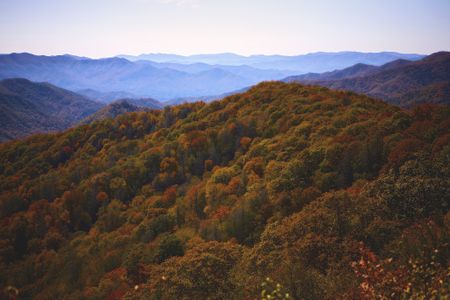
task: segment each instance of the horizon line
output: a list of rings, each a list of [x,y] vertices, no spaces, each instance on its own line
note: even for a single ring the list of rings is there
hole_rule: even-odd
[[[37,56],[44,56],[48,57],[57,56],[72,56],[82,58],[95,59],[110,58],[114,58],[124,56],[138,57],[144,55],[174,55],[184,57],[188,57],[200,55],[234,55],[242,57],[247,58],[255,56],[277,56],[292,57],[316,54],[320,54],[321,53],[326,54],[349,53],[378,54],[376,53],[391,53],[407,55],[420,55],[425,56],[440,52],[449,52],[450,50],[443,50],[433,51],[429,53],[424,53],[404,52],[387,50],[379,51],[369,51],[347,50],[342,50],[340,51],[316,51],[294,54],[283,54],[279,53],[265,54],[252,54],[246,55],[235,52],[213,52],[197,53],[183,54],[172,52],[143,52],[139,54],[127,54],[121,53],[110,56],[89,56],[77,54],[70,53],[52,54],[42,54],[34,52],[22,51],[24,52],[18,51],[0,53],[0,55],[23,54],[27,54]]]

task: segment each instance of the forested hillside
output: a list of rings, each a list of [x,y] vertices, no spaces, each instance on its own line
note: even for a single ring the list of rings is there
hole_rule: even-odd
[[[47,83],[37,83],[21,78],[0,80],[0,142],[24,137],[33,134],[67,129],[101,108],[103,104],[91,100],[73,92],[57,87]]]
[[[349,90],[368,95],[385,101],[392,104],[404,107],[412,107],[416,105],[425,103],[446,104],[450,104],[450,53],[445,51],[432,54],[418,61],[410,61],[402,59],[397,60],[378,67],[361,64],[345,69],[321,74],[308,74],[289,77],[284,80],[290,82],[294,81],[309,84],[324,86],[335,89]]]
[[[96,112],[83,119],[79,124],[87,124],[91,123],[95,121],[99,121],[104,120],[110,118],[114,118],[122,114],[133,112],[139,112],[150,111],[150,109],[145,107],[135,105],[131,103],[130,104],[131,100],[124,99],[120,99],[109,104],[102,108]]]
[[[334,299],[415,299],[449,296],[449,273],[450,111],[448,106],[424,105],[409,111],[354,93],[276,82],[265,82],[246,91],[209,104],[197,103],[168,107],[161,111],[132,113],[70,129],[62,133],[34,136],[24,140],[0,144],[0,280],[4,295],[24,299],[259,299]]]

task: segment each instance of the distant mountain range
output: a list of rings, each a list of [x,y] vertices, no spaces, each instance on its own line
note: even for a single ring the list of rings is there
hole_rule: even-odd
[[[125,98],[137,98],[137,96],[131,93],[126,92],[122,91],[110,92],[102,92],[91,89],[83,89],[79,90],[76,90],[75,92],[91,99],[104,103],[110,103],[118,99]]]
[[[166,104],[151,98],[122,98],[115,101],[125,101],[133,105],[138,107],[142,107],[152,109],[162,109]]]
[[[87,98],[70,91],[62,89],[47,83],[36,83],[23,79],[7,79],[0,81],[0,141],[20,138],[31,134],[62,130],[70,127],[102,107],[102,103],[94,102]]]
[[[295,73],[276,70],[261,70],[246,66],[235,67],[225,66],[195,65],[188,67],[184,66],[161,64],[146,62],[131,62],[122,58],[90,59],[75,57],[67,55],[59,56],[38,56],[26,53],[16,54],[0,55],[0,79],[20,77],[39,82],[44,81],[75,91],[79,91],[88,95],[97,92],[101,94],[100,100],[110,101],[114,98],[110,96],[118,93],[122,96],[149,97],[161,100],[167,100],[179,97],[210,95],[220,94],[252,85],[264,80],[270,80],[281,79]]]
[[[378,67],[364,64],[357,64],[351,67],[341,70],[319,74],[307,74],[296,76],[292,76],[283,80],[286,82],[298,82],[306,84],[320,85],[334,89],[349,90],[375,97],[396,105],[407,107],[422,103],[429,103],[450,104],[450,52],[437,52],[418,61],[397,60]]]
[[[228,96],[239,93],[242,93],[250,89],[253,86],[249,86],[244,88],[217,95],[212,95],[196,97],[183,97],[172,99],[168,101],[163,102],[164,107],[165,106],[169,106],[181,104],[185,103],[198,102],[196,101],[210,102],[222,99]]]
[[[397,59],[416,60],[423,58],[425,55],[411,54],[407,54],[392,52],[365,53],[360,52],[345,51],[343,52],[319,52],[301,55],[292,56],[274,55],[259,55],[243,56],[231,53],[213,54],[208,54],[185,56],[170,54],[144,54],[136,56],[124,55],[117,56],[132,61],[139,61],[143,60],[161,63],[190,64],[201,63],[213,65],[220,65],[237,66],[246,65],[255,68],[294,71],[298,73],[317,72],[324,72],[348,67],[358,63],[374,65],[381,65]]]
[[[166,101],[178,98],[197,97],[207,95],[219,95],[244,88],[265,80],[279,80],[291,75],[313,72],[321,72],[344,68],[359,63],[378,65],[401,58],[411,60],[420,59],[422,55],[386,52],[376,53],[343,52],[335,53],[325,53],[324,52],[297,56],[285,56],[277,55],[267,56],[259,55],[246,57],[233,54],[209,55],[196,55],[187,57],[172,55],[148,55],[139,57],[92,59],[70,55],[52,56],[38,56],[26,53],[17,53],[0,55],[0,79],[11,78],[26,78],[30,80],[40,82],[44,81],[82,94],[106,103],[122,97],[148,97]]]
[[[124,92],[101,92],[90,89],[86,89],[84,90],[78,90],[77,93],[82,95],[92,100],[107,104],[110,103],[116,102],[121,100],[125,100],[129,103],[135,105],[139,107],[146,107],[152,109],[159,109],[164,108],[165,104],[159,101],[152,98],[142,98],[130,93]]]
[[[216,91],[214,83],[223,73],[225,81],[230,78],[227,74],[234,72],[232,76],[253,76],[251,82],[261,80],[265,75],[275,74],[267,70],[260,73],[251,75],[253,68],[246,66],[223,66],[219,68],[203,63],[187,65],[175,63],[158,63],[147,61],[131,62],[122,58],[115,58],[95,60],[71,56],[44,57],[27,54],[0,55],[0,78],[22,74],[26,77],[51,79],[78,91],[77,93],[46,83],[38,83],[23,79],[7,79],[0,81],[0,141],[20,138],[31,134],[62,130],[80,123],[86,123],[107,118],[113,118],[122,113],[152,109],[160,109],[167,105],[171,105],[202,100],[208,102],[247,90],[253,85],[241,80],[236,86],[244,86],[239,88],[230,88],[236,85],[223,84],[231,89],[221,93],[207,93],[196,96],[178,97],[162,102],[132,92],[124,91],[120,88],[128,88],[132,91],[140,85],[154,87],[158,81],[162,85],[168,83],[172,74],[179,74],[187,80],[203,78],[185,85],[183,93],[197,85],[204,87],[195,91]],[[310,73],[284,78],[285,82],[300,82],[304,84],[325,86],[334,89],[349,90],[368,95],[399,106],[408,107],[421,103],[450,104],[450,52],[439,52],[416,61],[399,59],[380,66],[358,63],[350,67],[323,73]],[[161,90],[173,86],[172,94],[177,94],[177,86],[182,82],[175,79],[169,86],[159,87]],[[111,91],[100,91],[98,85],[110,86]],[[94,86],[77,89],[92,81]],[[164,77],[158,78],[158,74]]]

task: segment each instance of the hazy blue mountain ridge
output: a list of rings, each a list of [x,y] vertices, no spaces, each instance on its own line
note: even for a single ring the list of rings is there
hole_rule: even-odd
[[[139,97],[149,97],[161,100],[167,100],[179,97],[221,94],[255,84],[264,80],[281,79],[293,73],[274,70],[259,70],[247,66],[235,67],[215,65],[205,65],[201,66],[195,65],[191,69],[179,66],[160,65],[144,62],[131,62],[122,58],[93,59],[75,58],[66,55],[62,56],[36,56],[29,53],[0,55],[0,79],[21,77],[34,81],[45,81],[75,91],[85,91],[92,96],[92,90],[102,93],[127,93]],[[102,99],[110,102],[113,98],[106,96]]]
[[[369,53],[346,51],[341,52],[319,52],[293,56],[277,55],[259,55],[243,56],[230,53],[194,55],[188,56],[169,54],[142,54],[137,56],[123,55],[117,56],[133,61],[144,60],[162,63],[172,63],[185,64],[202,63],[211,64],[232,65],[236,66],[243,65],[264,69],[272,69],[288,71],[296,71],[300,73],[317,72],[326,72],[351,66],[358,63],[362,63],[372,65],[381,65],[397,59],[416,60],[421,59],[425,55],[413,54],[405,54],[394,52],[385,52]]]
[[[282,81],[289,82],[298,82],[306,84],[319,85],[335,89],[345,90],[349,90],[375,97],[390,103],[405,107],[409,107],[422,103],[427,103],[450,104],[450,52],[439,52],[430,55],[418,61],[409,61],[402,59],[390,62],[378,67],[374,67],[362,65],[357,65],[341,70],[320,74],[305,74],[286,78]]]

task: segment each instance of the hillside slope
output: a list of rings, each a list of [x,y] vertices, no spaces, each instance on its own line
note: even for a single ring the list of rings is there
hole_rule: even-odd
[[[43,135],[0,145],[0,285],[13,294],[35,299],[255,299],[277,289],[289,299],[334,299],[417,298],[448,294],[449,225],[450,161],[450,107],[427,105],[409,111],[354,93],[268,81],[246,91],[209,104],[199,103],[168,107],[161,111],[131,113],[50,135]]]
[[[384,100],[390,103],[406,107],[410,107],[422,103],[427,103],[450,104],[450,52],[439,52],[426,57],[419,61],[413,61],[399,60],[377,67],[362,65],[357,65],[343,70],[319,74],[310,74],[288,77],[283,81],[290,82],[301,82],[307,84],[315,84],[332,88],[337,89],[349,90],[364,94]]]
[[[91,123],[95,121],[99,121],[107,119],[111,119],[115,118],[120,115],[127,113],[134,112],[139,112],[150,111],[150,108],[141,107],[131,104],[129,100],[125,99],[121,99],[113,102],[102,108],[98,111],[90,115],[82,120],[79,124],[87,124]]]
[[[62,89],[46,83],[36,83],[23,79],[7,79],[0,81],[0,141],[3,141],[22,137],[36,133],[41,133],[66,129],[92,113],[98,110],[102,105],[70,91]]]

